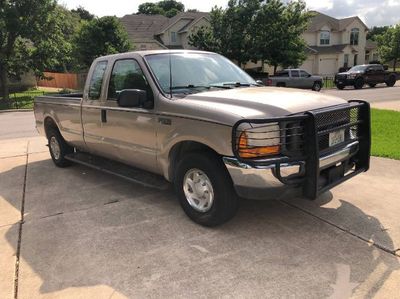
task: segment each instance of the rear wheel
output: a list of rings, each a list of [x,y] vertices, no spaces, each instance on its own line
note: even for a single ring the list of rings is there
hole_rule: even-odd
[[[396,82],[396,78],[394,76],[390,76],[392,77],[389,77],[388,81],[385,82],[388,87],[392,87],[394,86]]]
[[[216,226],[228,221],[235,215],[238,205],[238,198],[234,190],[232,181],[220,157],[212,153],[192,153],[187,155],[178,163],[174,182],[175,188],[177,194],[181,205],[188,217],[198,224],[205,226]]]
[[[280,82],[275,85],[278,87],[286,87],[286,85],[287,84],[283,83]]]
[[[358,78],[358,80],[357,78],[354,84],[355,89],[362,89],[362,88],[364,85],[364,80],[362,78]]]
[[[65,155],[72,153],[73,153],[73,147],[69,146],[65,141],[61,135],[58,130],[51,128],[48,132],[47,137],[48,135],[49,151],[52,159],[55,165],[59,167],[66,167],[72,164],[71,163],[71,162],[65,159]]]
[[[321,82],[318,82],[318,81],[314,83],[312,89],[312,90],[320,92],[319,91],[321,90],[322,86]]]

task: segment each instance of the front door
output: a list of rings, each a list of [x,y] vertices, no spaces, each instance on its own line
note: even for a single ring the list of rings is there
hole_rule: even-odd
[[[154,100],[152,90],[137,61],[133,59],[123,59],[115,61],[111,73],[107,93],[102,109],[103,113],[101,131],[103,141],[107,146],[107,151],[105,155],[119,161],[151,171],[156,171],[156,117],[153,110]],[[137,89],[146,91],[149,102],[145,107],[137,107],[131,108],[119,107],[117,102],[118,94],[124,89]]]

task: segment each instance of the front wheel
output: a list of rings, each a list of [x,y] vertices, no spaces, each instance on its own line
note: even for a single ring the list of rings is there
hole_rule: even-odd
[[[187,155],[178,163],[174,183],[176,192],[180,203],[187,216],[195,222],[201,225],[210,227],[219,225],[228,221],[235,215],[238,205],[238,198],[234,190],[232,181],[228,172],[222,162],[221,158],[214,154],[210,153],[193,153]]]
[[[392,87],[394,86],[396,82],[396,78],[393,76],[391,77],[390,77],[388,81],[387,80],[386,84],[388,87]]]
[[[354,88],[357,89],[362,89],[364,85],[364,80],[362,78],[358,78],[358,80],[357,78],[354,84]]]
[[[319,92],[321,90],[322,86],[321,82],[315,82],[312,88],[313,91],[315,91]]]
[[[72,163],[64,158],[68,154],[73,153],[73,148],[67,144],[57,129],[50,129],[47,135],[48,137],[49,151],[52,159],[55,165],[59,167],[66,167],[72,164]]]

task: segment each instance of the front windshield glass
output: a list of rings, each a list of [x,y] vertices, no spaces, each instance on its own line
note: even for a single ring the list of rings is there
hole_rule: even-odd
[[[204,91],[210,88],[244,86],[256,85],[256,82],[248,75],[228,59],[220,55],[212,53],[165,53],[159,54],[147,55],[145,58],[161,87],[165,93],[187,93],[189,88],[191,93]],[[170,80],[170,74],[172,74],[172,80]],[[172,81],[172,86],[169,85]]]
[[[349,71],[352,72],[356,72],[363,71],[368,67],[364,65],[360,65],[352,67]]]

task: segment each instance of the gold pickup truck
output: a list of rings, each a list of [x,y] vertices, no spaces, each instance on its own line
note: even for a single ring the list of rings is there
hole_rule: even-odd
[[[202,225],[214,226],[225,222],[234,216],[238,205],[238,198],[268,198],[287,188],[300,189],[304,196],[313,199],[322,193],[369,168],[370,150],[370,113],[368,103],[361,101],[348,101],[319,93],[261,86],[229,60],[215,53],[183,50],[157,50],[126,53],[97,58],[92,64],[83,94],[36,97],[34,105],[37,130],[48,138],[50,153],[56,166],[65,167],[74,161],[147,184],[151,173],[161,180],[173,183],[182,208],[192,220]]]

